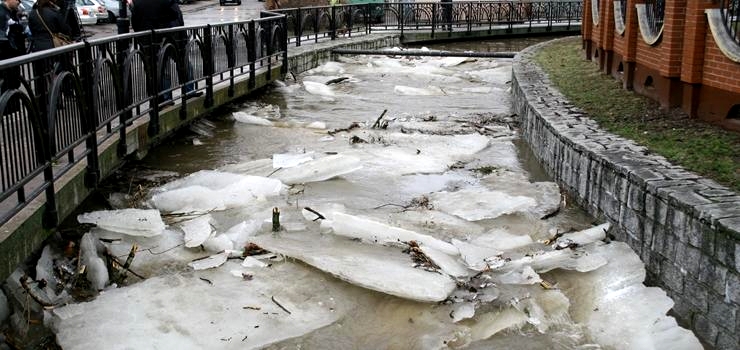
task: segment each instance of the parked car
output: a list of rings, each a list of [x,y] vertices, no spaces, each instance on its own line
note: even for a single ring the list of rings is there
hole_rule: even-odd
[[[120,11],[120,0],[100,0],[107,10],[107,21],[110,23],[116,23],[116,19],[118,18]],[[128,10],[128,14],[130,17],[130,6]]]
[[[238,5],[237,6],[241,5],[242,0],[219,0],[220,7],[228,4],[234,5]]]
[[[108,15],[106,8],[95,0],[76,0],[76,5],[78,16],[82,25],[93,25],[106,20]]]

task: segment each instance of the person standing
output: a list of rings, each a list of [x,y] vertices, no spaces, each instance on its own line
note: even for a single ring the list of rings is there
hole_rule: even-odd
[[[176,0],[133,0],[132,5],[131,21],[132,29],[136,32],[177,27],[184,25],[182,13]],[[182,60],[185,54],[184,49],[187,36],[183,36],[181,32],[176,34],[168,36],[182,54],[176,55],[175,60]],[[160,82],[160,92],[168,89],[171,81],[170,72],[166,69]],[[158,98],[159,103],[167,104],[171,104],[172,96],[171,91],[167,91]],[[139,39],[143,50],[144,48],[145,53],[152,44],[148,37]]]
[[[19,17],[19,10],[20,0],[5,0],[0,6],[0,60],[16,57],[23,55],[26,51],[24,28]],[[20,67],[14,67],[4,71],[0,79],[1,84],[0,88],[0,92],[20,88]]]
[[[52,38],[51,33],[60,33],[72,37],[72,30],[64,19],[63,15],[60,11],[59,7],[51,0],[38,0],[29,15],[29,27],[32,34],[32,42],[30,52],[36,52],[54,48],[54,44]]]
[[[442,18],[443,22],[442,25],[442,29],[447,29],[451,30],[452,28],[452,0],[440,0],[442,9]]]

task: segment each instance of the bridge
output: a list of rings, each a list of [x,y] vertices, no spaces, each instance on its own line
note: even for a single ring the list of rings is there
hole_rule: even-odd
[[[582,1],[488,1],[484,2],[457,2],[451,5],[436,3],[393,3],[313,7],[261,12],[261,18],[247,21],[185,27],[127,34],[81,42],[0,62],[0,87],[14,86],[8,77],[19,71],[21,76],[18,88],[0,88],[0,177],[2,181],[0,200],[0,278],[5,278],[45,240],[104,179],[131,157],[140,157],[179,128],[286,75],[290,70],[297,74],[331,58],[331,48],[371,49],[404,43],[549,34],[574,34],[580,31]]]

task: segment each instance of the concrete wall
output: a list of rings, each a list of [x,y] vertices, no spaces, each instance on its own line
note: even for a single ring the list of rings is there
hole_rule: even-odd
[[[554,88],[538,66],[531,61],[533,54],[546,43],[524,50],[515,58],[512,81],[512,90],[515,109],[521,119],[523,136],[545,169],[575,201],[595,217],[612,222],[617,239],[628,243],[641,257],[648,272],[648,283],[662,287],[675,302],[673,312],[682,324],[691,328],[705,344],[718,349],[738,349],[740,330],[740,195],[710,180],[699,177],[667,162],[663,157],[650,154],[644,147],[601,130],[579,110],[574,107]]]

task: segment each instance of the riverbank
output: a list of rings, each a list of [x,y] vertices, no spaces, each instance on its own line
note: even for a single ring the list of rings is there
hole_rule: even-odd
[[[683,167],[704,177],[709,178],[736,191],[740,191],[740,134],[725,130],[719,127],[690,118],[686,113],[676,109],[661,109],[657,102],[623,89],[620,82],[600,72],[596,63],[585,60],[581,47],[580,37],[574,37],[545,46],[534,58],[548,75],[550,79],[572,104],[580,108],[603,128],[612,133],[632,140],[646,147],[652,152],[663,156],[672,163]]]

